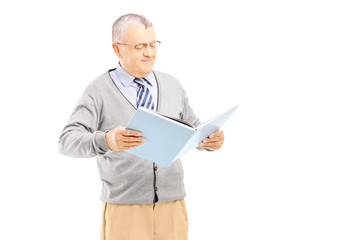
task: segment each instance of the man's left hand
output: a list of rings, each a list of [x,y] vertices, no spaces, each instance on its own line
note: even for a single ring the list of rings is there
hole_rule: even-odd
[[[207,138],[201,142],[199,146],[202,148],[205,148],[211,150],[217,150],[221,148],[224,142],[224,134],[222,130],[220,128],[219,130],[213,133]]]

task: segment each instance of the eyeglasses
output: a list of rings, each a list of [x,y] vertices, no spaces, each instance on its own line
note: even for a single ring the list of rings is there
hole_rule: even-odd
[[[141,50],[146,49],[149,44],[150,48],[156,48],[160,46],[161,42],[159,41],[153,41],[155,42],[147,43],[142,43],[134,45],[133,45],[122,43],[117,42],[117,44],[124,45],[132,47],[137,50]]]

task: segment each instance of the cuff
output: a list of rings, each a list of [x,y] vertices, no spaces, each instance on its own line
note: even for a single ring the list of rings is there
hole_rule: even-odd
[[[195,149],[202,151],[206,150],[207,151],[214,151],[216,150],[206,149],[208,148],[203,148],[199,146]]]
[[[97,131],[95,133],[95,143],[96,145],[99,149],[101,151],[104,153],[110,150],[110,149],[107,144],[105,137],[105,135],[108,131],[105,132]]]

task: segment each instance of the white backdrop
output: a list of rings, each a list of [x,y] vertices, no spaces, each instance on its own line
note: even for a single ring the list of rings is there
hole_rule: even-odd
[[[360,239],[360,155],[359,151],[360,137],[360,46],[360,8],[356,1],[322,1],[318,0],[290,1],[176,1],[27,1],[0,2],[0,40],[1,120],[0,216],[1,224],[0,239],[60,239],[99,239],[102,206],[99,198],[101,187],[95,159],[77,159],[60,155],[58,151],[58,138],[72,110],[88,83],[108,69],[116,66],[117,59],[111,48],[111,25],[118,16],[131,12],[143,14],[153,21],[158,39],[162,41],[155,69],[170,73],[181,81],[188,94],[192,107],[202,122],[236,103],[241,105],[224,126],[225,142],[222,150],[212,153],[193,151],[182,159],[185,170],[186,200],[189,218],[189,239],[299,240],[308,239]]]

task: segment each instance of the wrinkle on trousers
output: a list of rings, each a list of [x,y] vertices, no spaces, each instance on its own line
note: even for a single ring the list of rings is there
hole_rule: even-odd
[[[109,203],[103,202],[103,206],[101,230],[101,240],[188,240],[188,219],[186,205],[184,199],[172,201],[156,203],[154,204],[125,204]]]

